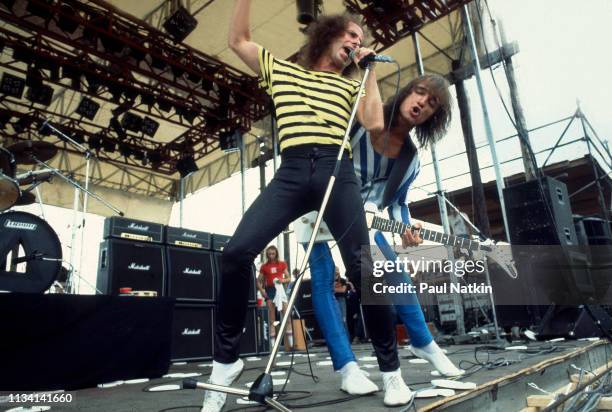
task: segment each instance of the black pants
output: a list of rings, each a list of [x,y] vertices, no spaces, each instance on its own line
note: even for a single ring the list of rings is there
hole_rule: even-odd
[[[286,149],[282,154],[282,162],[273,179],[246,212],[222,255],[222,272],[215,333],[215,360],[222,363],[232,363],[238,359],[240,338],[246,314],[252,262],[258,253],[291,222],[306,213],[319,208],[335,164],[338,151],[338,146],[305,145]],[[361,248],[370,245],[362,202],[359,192],[360,187],[350,157],[344,155],[324,217],[333,236],[338,242],[342,258],[347,270],[347,275],[360,293],[362,264],[366,273],[372,273],[372,263],[369,251],[361,254]],[[364,314],[369,334],[375,348],[381,371],[392,371],[399,367],[392,310],[390,305],[364,305]]]

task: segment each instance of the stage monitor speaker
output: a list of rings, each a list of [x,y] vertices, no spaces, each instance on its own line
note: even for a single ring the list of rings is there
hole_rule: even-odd
[[[319,341],[324,339],[324,337],[316,319],[314,312],[309,310],[310,311],[300,311],[300,317],[305,321],[307,335],[306,338],[308,340],[310,339]]]
[[[295,306],[300,314],[303,312],[312,312],[313,308],[312,299],[312,287],[310,279],[304,279],[301,284],[295,302]]]
[[[211,359],[213,355],[214,339],[214,306],[210,305],[187,304],[177,303],[174,310],[174,316],[172,330],[172,338],[171,361],[185,361],[204,360]]]
[[[598,305],[560,306],[551,305],[543,319],[538,331],[538,337],[544,339],[563,337],[577,339],[592,337],[603,337],[612,334],[612,319],[602,307]]]
[[[543,198],[537,179],[503,189],[511,243],[519,245],[578,245],[578,240],[575,231],[567,187],[564,183],[547,176],[541,180],[545,198]]]
[[[212,252],[198,249],[191,249],[173,246],[166,246],[166,257],[168,278],[167,291],[168,296],[175,297],[178,301],[187,300],[191,300],[205,302],[211,302],[215,301],[216,295],[215,290],[215,274],[213,266]]]
[[[256,269],[253,263],[251,269],[250,284],[248,296],[248,300],[249,304],[255,304],[257,301],[256,273]],[[222,269],[221,258],[221,252],[216,251],[212,253],[214,266],[216,277],[217,290],[216,295],[218,295],[222,279],[221,273]]]
[[[156,291],[159,297],[164,295],[165,272],[164,255],[164,247],[158,244],[137,242],[110,238],[101,243],[97,279],[97,287],[103,294],[118,295],[120,288],[128,287],[135,291]]]

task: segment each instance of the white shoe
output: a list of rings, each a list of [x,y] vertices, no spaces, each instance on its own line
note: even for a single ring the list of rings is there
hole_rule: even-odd
[[[433,340],[431,343],[423,348],[419,348],[412,346],[407,347],[413,354],[415,356],[419,358],[424,359],[431,363],[440,374],[449,377],[457,377],[466,374],[464,370],[457,368],[436,343]]]
[[[204,399],[201,412],[217,412],[221,411],[226,401],[227,395],[226,393],[209,390],[207,390],[204,395]],[[224,386],[230,386],[234,381],[238,379],[242,372],[244,367],[244,362],[240,359],[230,365],[227,365],[228,370],[226,370],[222,379],[212,381],[212,375],[208,382],[211,383]],[[214,370],[214,362],[213,364],[213,372]]]
[[[347,372],[341,372],[342,376],[341,390],[342,390],[352,395],[365,395],[377,392],[380,389],[366,376],[366,372],[361,370],[355,362],[352,362],[355,366],[349,366]]]
[[[397,371],[391,372],[382,372],[384,393],[384,406],[399,406],[408,404],[413,399],[415,395],[405,383],[401,375],[401,371],[399,368]]]

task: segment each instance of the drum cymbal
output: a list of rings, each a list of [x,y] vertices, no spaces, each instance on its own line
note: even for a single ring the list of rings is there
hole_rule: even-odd
[[[34,194],[30,192],[22,192],[15,204],[20,206],[32,204],[36,202],[36,198]]]
[[[20,191],[18,186],[15,181],[11,179],[0,173],[0,211],[6,210],[13,206],[18,199],[20,195]]]
[[[25,164],[37,164],[36,160],[34,158],[44,162],[49,160],[57,154],[58,150],[53,144],[41,141],[33,141],[29,140],[16,143],[6,148],[14,155],[16,163]]]

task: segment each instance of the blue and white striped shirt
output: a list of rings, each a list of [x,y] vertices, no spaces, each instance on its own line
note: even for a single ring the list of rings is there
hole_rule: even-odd
[[[399,186],[390,203],[386,205],[382,204],[385,187],[389,177],[395,160],[383,156],[374,150],[371,142],[369,132],[356,122],[351,131],[351,144],[353,155],[354,168],[361,184],[361,193],[364,203],[373,203],[381,211],[387,206],[390,219],[402,222],[406,224],[410,223],[410,213],[408,207],[408,194],[409,188],[416,178],[420,170],[420,162],[417,152],[413,157]]]

